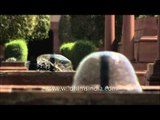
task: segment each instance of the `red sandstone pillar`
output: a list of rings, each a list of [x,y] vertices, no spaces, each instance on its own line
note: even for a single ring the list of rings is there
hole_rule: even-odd
[[[113,42],[115,39],[115,15],[105,15],[105,31],[104,46],[104,50],[109,50],[110,51],[111,50],[111,46]]]
[[[58,32],[59,28],[59,22],[52,22],[51,25],[51,27],[53,31],[53,45],[54,53],[59,53],[59,36]]]
[[[135,26],[135,20],[134,15],[124,15],[123,18],[123,27],[122,40],[123,50],[123,54],[130,60],[134,60],[134,43],[133,39],[134,41]]]

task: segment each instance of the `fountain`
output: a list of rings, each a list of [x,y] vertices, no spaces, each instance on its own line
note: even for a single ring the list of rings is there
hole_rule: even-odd
[[[142,92],[142,89],[138,81],[138,79],[132,66],[128,59],[123,55],[119,53],[113,52],[109,52],[103,51],[105,52],[98,52],[92,53],[83,59],[79,65],[76,73],[74,77],[73,83],[73,87],[85,86],[89,86],[95,88],[101,88],[101,90],[108,90],[113,91],[111,90],[117,91]]]
[[[59,54],[44,54],[37,57],[37,68],[38,70],[53,71],[62,72],[66,72],[73,71],[73,69],[71,61],[65,57]]]

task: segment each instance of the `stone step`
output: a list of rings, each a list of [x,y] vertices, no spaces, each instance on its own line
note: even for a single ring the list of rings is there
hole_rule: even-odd
[[[25,66],[25,62],[8,62],[2,61],[0,65],[0,66],[4,66],[2,67],[7,66],[13,66],[22,67],[23,66],[24,67]]]
[[[149,64],[145,62],[141,62],[135,63],[137,62],[132,62],[132,64],[135,70],[138,71],[142,71],[147,70],[147,64]]]
[[[28,70],[27,67],[21,67],[13,66],[15,67],[11,66],[0,66],[0,72],[3,71],[27,71]]]
[[[136,74],[138,78],[140,84],[142,85],[146,85],[146,81],[145,77],[146,71],[136,71]]]
[[[157,42],[157,37],[159,36],[142,36],[140,39],[141,42]]]
[[[46,92],[39,90],[40,91],[31,90],[27,91],[27,92],[19,90],[20,91],[13,91],[5,92],[1,93],[0,98],[0,104],[3,105],[160,105],[159,96],[159,91],[149,91],[141,93],[130,93],[124,92],[126,93],[118,92],[119,93],[115,92],[111,93],[111,94],[103,92],[78,92],[52,92]],[[115,112],[119,112],[120,109],[117,109],[119,110]],[[116,110],[115,108],[114,112]]]
[[[59,92],[61,88],[64,88],[60,91],[64,90],[62,91],[64,92],[68,91],[69,93],[68,87],[72,87],[70,86],[57,86],[51,85],[53,86],[47,85],[0,85],[0,93],[7,92],[26,92],[24,91],[33,92],[40,92],[44,90],[46,90],[46,93],[48,89],[48,93],[50,89],[51,92]],[[145,91],[160,91],[160,86],[145,86],[141,85],[141,86],[144,92]]]
[[[73,81],[73,77],[75,73],[76,72],[58,72],[42,71],[6,71],[8,72],[3,71],[1,72],[0,73],[0,84],[3,85],[71,85]]]
[[[0,83],[6,85],[24,85],[71,85],[73,81],[73,77],[75,73],[76,72],[54,72],[32,71],[16,71],[15,69],[13,73],[13,71],[9,71],[5,72],[5,71],[0,72]],[[136,71],[136,73],[138,77],[139,81],[141,85],[145,85],[146,81],[144,77],[146,71]]]

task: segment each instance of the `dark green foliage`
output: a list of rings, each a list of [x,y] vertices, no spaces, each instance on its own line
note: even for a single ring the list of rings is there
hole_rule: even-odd
[[[77,40],[79,41],[69,43],[63,44],[60,49],[62,54],[63,55],[72,61],[73,66],[74,70],[76,69],[80,62],[84,57],[92,52],[94,52],[96,49],[95,45],[91,42],[90,41],[82,40]]]
[[[0,15],[0,44],[3,44],[9,42],[9,40],[18,39],[23,39],[27,40],[28,38],[33,39],[41,39],[48,37],[48,32],[50,28],[50,16],[48,15]]]
[[[29,36],[33,34],[32,33],[36,24],[35,18],[37,17],[33,15],[0,15],[0,40],[2,43],[6,43],[10,40],[22,38],[24,38],[24,39]]]
[[[93,42],[97,47],[101,46],[103,45],[104,33],[104,15],[71,15],[71,19],[70,17],[71,23],[71,27],[72,37],[76,39],[80,39],[84,40],[86,39]]]
[[[72,54],[72,49],[75,44],[75,42],[69,42],[71,43],[66,43],[62,45],[61,44],[60,50],[62,55],[63,55],[72,61],[73,61]]]
[[[149,14],[151,15],[147,14],[149,15],[135,15],[135,19],[140,19],[144,18],[148,16],[151,16],[156,17],[158,15],[153,15]]]
[[[59,28],[60,34],[60,42],[63,43],[70,42],[74,40],[75,41],[79,39],[85,40],[86,39],[90,41],[96,45],[98,47],[103,47],[104,45],[104,31],[105,25],[104,27],[105,19],[105,15],[70,15],[63,15],[60,22],[60,30]],[[114,17],[116,17],[115,21],[116,21],[115,27],[116,31],[116,40],[118,43],[121,39],[122,31],[122,20],[123,16],[121,15],[117,15]]]
[[[32,34],[33,35],[29,37],[31,37],[31,40],[40,40],[48,38],[48,33],[50,29],[51,25],[50,16],[48,15],[37,15],[36,19],[37,25],[36,25]]]
[[[71,42],[72,41],[71,28],[71,23],[70,18],[72,18],[68,15],[62,15],[59,23],[59,36],[60,44],[67,43],[67,42]]]
[[[16,39],[18,40],[11,40],[11,42],[5,44],[5,55],[6,59],[11,57],[15,57],[18,61],[25,61],[23,62],[27,61],[28,54],[28,50],[27,45],[25,40],[21,39]]]
[[[115,24],[115,29],[116,39],[119,43],[121,41],[122,31],[123,17],[122,15],[116,15],[115,18],[116,23]]]
[[[89,41],[86,41],[82,40],[84,41],[80,40],[82,41],[77,41],[73,47],[72,49],[73,61],[73,66],[75,70],[78,66],[81,60],[87,55],[95,51],[96,49],[95,45]]]

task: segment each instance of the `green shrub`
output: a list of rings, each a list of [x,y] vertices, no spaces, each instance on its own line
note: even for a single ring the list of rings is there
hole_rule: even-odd
[[[6,59],[11,57],[15,57],[18,61],[25,61],[23,62],[27,61],[28,54],[28,50],[27,45],[25,41],[26,40],[20,39],[15,39],[17,40],[12,40],[12,41],[5,44],[5,55]]]
[[[72,49],[75,43],[76,42],[70,42],[68,43],[64,43],[66,44],[61,45],[60,50],[62,55],[63,55],[72,61],[73,61],[72,54]]]
[[[96,49],[95,45],[91,42],[86,40],[79,40],[79,41],[67,43],[62,45],[60,48],[61,54],[63,55],[72,61],[74,71],[76,69],[80,62],[84,57],[92,52],[94,52]]]
[[[91,42],[90,41],[86,41],[82,40],[84,41],[77,41],[74,45],[72,49],[72,53],[73,57],[72,62],[73,60],[73,68],[76,69],[82,59],[87,55],[95,51],[96,49],[95,45]]]

